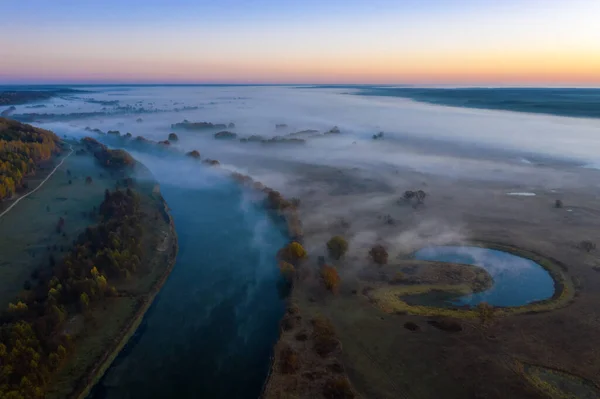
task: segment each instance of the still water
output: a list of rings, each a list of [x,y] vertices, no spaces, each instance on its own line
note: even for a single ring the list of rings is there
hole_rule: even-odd
[[[483,301],[495,306],[520,306],[533,302],[551,298],[554,293],[554,281],[548,272],[541,266],[535,262],[506,252],[486,248],[462,246],[439,246],[423,248],[414,254],[415,259],[467,264],[482,267],[491,275],[494,281],[493,286],[485,291],[455,298],[451,302],[456,305],[466,305],[475,306]]]

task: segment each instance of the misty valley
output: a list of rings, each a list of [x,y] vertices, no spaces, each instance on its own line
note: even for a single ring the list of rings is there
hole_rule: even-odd
[[[123,85],[0,88],[0,318],[0,398],[19,398],[360,398],[453,398],[597,398],[600,394],[598,347],[600,319],[592,316],[600,295],[600,259],[596,247],[600,216],[598,91],[505,89],[457,90],[367,86]]]

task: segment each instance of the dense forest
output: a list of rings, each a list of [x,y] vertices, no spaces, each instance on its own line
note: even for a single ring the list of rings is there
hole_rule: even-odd
[[[133,190],[122,191],[106,192],[97,214],[98,223],[82,232],[70,251],[60,263],[51,258],[45,268],[47,272],[37,273],[37,284],[26,286],[18,301],[10,304],[0,317],[0,399],[18,399],[43,398],[54,374],[71,354],[74,339],[69,335],[68,321],[78,314],[87,314],[106,297],[118,295],[115,289],[108,282],[128,277],[137,270],[140,264],[143,231],[140,224],[142,216],[139,197]]]
[[[37,164],[48,159],[54,154],[61,151],[57,143],[61,140],[52,132],[0,117],[0,200],[9,198],[24,186],[24,177],[35,173]]]

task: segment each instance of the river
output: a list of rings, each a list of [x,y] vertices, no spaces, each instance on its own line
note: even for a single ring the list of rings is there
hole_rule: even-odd
[[[259,200],[223,176],[203,176],[211,183],[193,187],[172,184],[174,170],[154,168],[153,172],[161,183],[161,190],[171,209],[179,240],[179,253],[174,270],[145,317],[138,331],[91,394],[90,398],[178,398],[191,397],[214,398],[251,398],[259,395],[268,371],[273,346],[278,337],[278,324],[284,310],[284,303],[278,289],[280,278],[275,259],[276,252],[287,240],[280,227],[275,225],[262,207]]]

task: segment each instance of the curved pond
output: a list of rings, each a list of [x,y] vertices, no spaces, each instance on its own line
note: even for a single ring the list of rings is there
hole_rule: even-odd
[[[285,307],[278,285],[280,277],[275,258],[277,250],[288,241],[280,227],[271,220],[254,193],[244,190],[227,178],[191,162],[174,157],[157,158],[148,154],[135,153],[136,158],[149,167],[161,185],[161,191],[169,206],[176,225],[180,249],[174,270],[146,315],[140,327],[91,394],[91,398],[231,398],[258,397],[267,374],[273,346],[278,338],[278,326]]]
[[[494,283],[492,287],[487,290],[477,293],[453,298],[450,303],[454,305],[466,305],[475,306],[483,301],[495,306],[520,306],[533,302],[551,298],[554,293],[554,281],[548,272],[540,265],[533,261],[505,252],[488,248],[461,246],[438,246],[423,248],[414,254],[415,259],[467,264],[482,267],[492,276]]]

